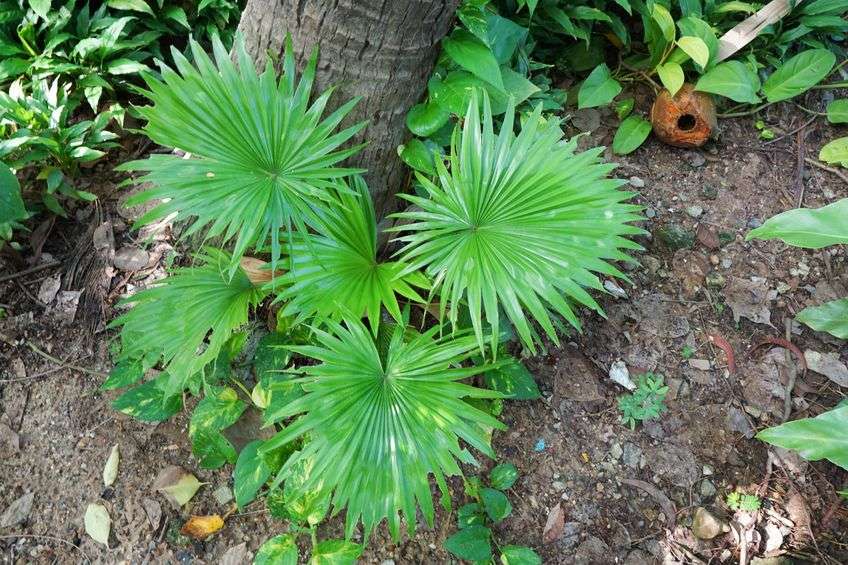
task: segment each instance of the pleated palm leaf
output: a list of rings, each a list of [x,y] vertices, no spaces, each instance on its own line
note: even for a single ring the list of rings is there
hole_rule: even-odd
[[[440,296],[441,319],[450,306],[449,318],[455,328],[460,301],[467,303],[478,342],[483,349],[483,316],[490,327],[494,352],[502,308],[524,344],[535,352],[532,318],[554,342],[558,341],[551,315],[558,315],[580,329],[574,305],[583,305],[601,313],[601,308],[586,289],[603,289],[596,273],[627,278],[608,261],[629,259],[622,249],[641,249],[638,245],[622,236],[644,233],[628,223],[640,219],[640,207],[626,203],[635,193],[618,190],[623,181],[605,178],[615,165],[601,163],[602,147],[575,154],[576,140],[564,141],[558,120],[541,117],[541,105],[527,118],[518,136],[513,132],[513,107],[507,109],[499,134],[495,135],[489,98],[483,93],[482,122],[479,99],[475,92],[471,99],[461,132],[454,135],[448,167],[437,158],[435,180],[418,177],[429,196],[402,195],[418,208],[395,215],[409,222],[394,229],[405,244],[399,254],[407,270],[425,268]]]
[[[332,87],[309,104],[317,63],[317,51],[313,52],[299,83],[297,79],[291,39],[287,38],[282,75],[278,81],[270,61],[260,76],[246,52],[240,37],[236,42],[237,67],[219,40],[213,37],[214,63],[196,42],[191,42],[194,66],[177,51],[172,51],[178,72],[162,65],[162,81],[148,75],[144,77],[149,89],[144,93],[153,104],[138,110],[148,122],[143,129],[154,142],[186,151],[193,157],[185,160],[176,155],[152,155],[147,159],[121,165],[122,170],[145,172],[134,181],[151,187],[128,199],[128,206],[159,199],[159,203],[136,222],[141,226],[175,213],[177,219],[195,218],[186,235],[209,225],[208,237],[222,236],[225,242],[234,239],[233,267],[250,245],[260,246],[270,239],[273,264],[280,255],[279,236],[281,231],[303,230],[314,208],[324,206],[334,198],[337,179],[362,170],[335,166],[362,147],[340,148],[366,124],[361,123],[336,132],[337,127],[359,99],[350,100],[322,120]]]
[[[284,315],[339,319],[344,311],[367,317],[374,335],[378,331],[382,305],[398,323],[402,320],[397,295],[419,302],[425,301],[414,288],[427,288],[427,280],[419,271],[403,274],[403,264],[396,262],[380,262],[377,258],[377,225],[371,197],[364,181],[359,175],[352,180],[352,189],[340,191],[339,205],[319,211],[314,226],[317,233],[293,233],[283,246],[283,251],[290,256],[289,271],[266,286],[267,290],[278,290],[281,284],[285,287],[277,299],[285,302]]]
[[[287,479],[300,460],[307,459],[312,468],[309,478],[298,487],[303,493],[322,488],[332,491],[334,513],[346,507],[346,534],[349,538],[361,520],[366,536],[385,518],[393,537],[399,536],[402,514],[410,532],[414,531],[417,506],[431,526],[434,516],[430,479],[431,473],[445,498],[449,496],[444,476],[461,474],[457,461],[476,464],[470,452],[460,444],[460,440],[492,458],[488,434],[492,428],[505,429],[496,419],[465,402],[463,398],[496,398],[499,393],[470,386],[459,381],[489,369],[492,365],[463,368],[458,365],[476,352],[476,339],[469,333],[437,339],[438,327],[421,334],[396,326],[382,356],[371,333],[360,320],[352,316],[341,323],[328,321],[329,332],[316,328],[316,345],[290,348],[300,354],[321,362],[303,367],[306,377],[297,379],[307,394],[267,416],[272,421],[299,416],[259,450],[267,453],[304,435],[308,439],[301,452],[287,461],[276,480],[277,484]]]
[[[197,255],[198,265],[179,269],[152,287],[141,291],[123,301],[123,305],[133,305],[130,310],[113,321],[109,327],[121,327],[122,348],[118,361],[141,358],[153,353],[161,353],[163,366],[169,375],[165,388],[165,397],[181,393],[191,377],[216,358],[234,330],[248,322],[249,309],[261,301],[265,293],[251,283],[244,271],[239,268],[230,276],[231,257],[227,253],[208,247],[205,252]]]

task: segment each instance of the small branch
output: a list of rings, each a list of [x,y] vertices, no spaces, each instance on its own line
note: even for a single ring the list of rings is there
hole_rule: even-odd
[[[0,283],[15,279],[21,277],[44,270],[50,268],[61,265],[61,261],[52,261],[47,263],[46,263],[25,269],[16,273],[11,274],[0,277]]]
[[[722,118],[729,118],[742,117],[751,115],[755,114],[764,109],[776,103],[774,102],[769,102],[753,108],[749,110],[741,112],[737,112],[722,114],[721,113],[717,114],[717,117]]]
[[[37,347],[31,342],[27,341],[27,344],[32,351],[42,357],[64,368],[65,368],[104,378],[108,377],[108,374],[94,370],[67,363],[45,352]]]
[[[797,128],[785,134],[771,140],[765,141],[762,145],[769,145],[777,142],[799,132],[814,122],[819,116],[815,116]]]
[[[848,176],[843,172],[839,170],[825,165],[811,158],[805,158],[805,162],[815,167],[832,173],[840,177],[844,182],[848,183]]]

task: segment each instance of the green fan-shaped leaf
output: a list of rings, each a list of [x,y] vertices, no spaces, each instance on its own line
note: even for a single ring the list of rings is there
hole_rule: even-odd
[[[313,52],[301,79],[297,83],[292,43],[287,37],[282,76],[278,81],[270,61],[262,74],[258,74],[240,39],[235,44],[237,67],[217,37],[213,36],[214,63],[195,41],[190,43],[194,65],[175,49],[172,53],[178,71],[162,66],[162,80],[145,74],[148,89],[144,93],[154,105],[138,109],[148,122],[143,129],[155,143],[188,151],[193,158],[184,159],[176,155],[153,155],[146,160],[127,163],[121,169],[146,173],[134,179],[135,183],[153,186],[128,199],[129,206],[155,200],[160,202],[136,222],[141,226],[175,213],[177,219],[196,218],[187,234],[209,225],[209,237],[221,235],[226,242],[235,239],[232,268],[250,245],[260,246],[271,238],[272,264],[278,259],[280,231],[304,230],[314,210],[332,203],[337,179],[358,171],[335,166],[362,147],[339,148],[365,125],[361,123],[335,133],[336,128],[357,101],[346,102],[322,121],[322,115],[333,89],[326,91],[310,104],[310,96],[317,64],[317,51]]]
[[[252,284],[245,273],[239,268],[231,278],[228,270],[231,260],[229,254],[213,249],[206,249],[205,253],[198,256],[199,266],[179,269],[153,287],[142,291],[123,301],[123,305],[133,305],[132,309],[112,322],[109,327],[121,327],[122,349],[118,361],[142,358],[152,353],[161,355],[169,379],[163,389],[167,397],[180,393],[187,385],[188,380],[210,362],[215,360],[235,329],[246,323],[250,307],[258,304],[264,294]]]
[[[848,244],[848,198],[845,198],[826,206],[817,209],[801,208],[786,211],[770,218],[761,226],[749,232],[745,239],[779,239],[793,246],[812,249],[817,249],[831,245],[842,244]]]
[[[430,479],[431,473],[447,501],[449,497],[444,476],[461,474],[457,461],[476,465],[474,458],[460,440],[492,458],[488,435],[492,428],[503,429],[502,423],[465,402],[464,398],[497,398],[498,393],[465,385],[460,381],[486,370],[491,366],[459,367],[477,350],[474,336],[463,332],[437,339],[438,326],[420,335],[397,324],[385,352],[381,353],[370,331],[358,319],[346,319],[343,325],[328,321],[329,332],[315,328],[316,345],[291,348],[296,352],[320,362],[302,367],[306,375],[300,380],[306,394],[271,415],[274,420],[300,415],[259,450],[275,449],[305,435],[309,438],[302,450],[289,458],[274,482],[290,481],[299,464],[308,459],[311,470],[296,490],[301,493],[319,489],[331,494],[335,513],[346,507],[346,535],[350,537],[361,520],[365,537],[385,518],[393,537],[399,536],[402,514],[411,533],[414,529],[417,506],[431,526],[434,516]]]
[[[485,96],[482,122],[476,92],[469,106],[462,129],[451,146],[450,169],[437,160],[437,177],[432,181],[419,175],[418,179],[429,197],[403,195],[419,209],[395,215],[410,222],[391,229],[405,233],[397,239],[406,244],[399,254],[410,272],[424,266],[440,296],[440,318],[445,320],[447,305],[451,305],[449,319],[456,328],[460,302],[466,302],[477,338],[483,350],[483,314],[492,331],[492,350],[496,348],[501,308],[515,327],[523,343],[535,351],[529,317],[535,320],[554,341],[558,339],[549,313],[555,313],[580,328],[573,306],[578,303],[600,312],[600,307],[585,289],[602,287],[594,272],[627,278],[607,261],[627,259],[621,249],[640,249],[638,245],[622,237],[643,232],[627,223],[640,219],[638,206],[625,203],[634,194],[617,190],[623,181],[604,178],[614,166],[600,163],[600,147],[575,155],[576,140],[564,142],[558,120],[541,118],[541,104],[527,119],[519,135],[513,134],[513,109],[507,110],[500,132],[495,134],[490,106]]]
[[[757,434],[757,438],[777,446],[796,451],[803,458],[812,461],[826,459],[848,471],[848,407],[841,407],[826,412],[814,418],[806,418],[785,423],[779,426],[765,429]]]
[[[396,295],[419,302],[425,302],[414,288],[426,288],[429,282],[419,273],[402,273],[404,264],[396,262],[381,262],[377,260],[377,226],[371,198],[364,180],[356,176],[351,190],[342,191],[339,196],[339,206],[321,212],[315,224],[318,234],[292,233],[291,243],[285,242],[284,250],[290,257],[290,271],[270,282],[267,288],[282,285],[286,287],[278,299],[285,302],[284,315],[339,319],[342,313],[368,317],[372,330],[377,334],[382,306],[397,320],[401,321],[401,312]]]

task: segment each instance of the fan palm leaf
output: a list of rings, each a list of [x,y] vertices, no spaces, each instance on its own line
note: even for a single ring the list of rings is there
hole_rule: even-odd
[[[132,305],[131,309],[111,323],[110,327],[121,327],[122,349],[117,361],[137,359],[156,353],[161,354],[163,367],[169,376],[164,388],[166,398],[183,391],[189,378],[215,359],[235,329],[247,323],[250,307],[257,305],[264,296],[264,292],[255,287],[239,267],[231,277],[228,270],[232,258],[226,253],[208,247],[204,253],[197,256],[200,265],[179,269],[152,287],[141,291],[123,301],[122,305]]]
[[[298,83],[291,40],[287,37],[282,76],[277,80],[270,61],[262,74],[258,74],[239,37],[234,48],[239,65],[234,64],[219,39],[213,38],[214,63],[196,42],[191,42],[194,66],[176,50],[172,51],[177,71],[162,65],[162,81],[146,74],[147,89],[144,93],[153,104],[138,110],[147,121],[144,131],[155,143],[184,150],[193,156],[187,160],[175,155],[152,155],[149,159],[122,164],[123,170],[144,172],[134,182],[153,186],[128,199],[128,206],[158,199],[159,203],[136,222],[141,226],[175,213],[177,219],[195,218],[187,234],[209,225],[208,237],[222,236],[225,242],[235,239],[232,268],[250,245],[260,246],[271,239],[272,263],[280,256],[279,235],[281,231],[303,230],[314,209],[334,200],[337,179],[362,170],[335,166],[362,147],[340,148],[366,124],[360,123],[336,132],[337,127],[359,99],[350,100],[322,120],[332,87],[310,104],[318,53],[314,51]]]
[[[497,398],[500,394],[463,384],[461,380],[490,369],[492,365],[463,368],[458,365],[476,352],[476,339],[469,333],[436,340],[437,327],[420,334],[396,325],[385,353],[381,354],[373,336],[359,319],[350,316],[343,324],[328,320],[328,331],[315,329],[316,345],[291,347],[294,351],[321,363],[303,367],[306,376],[297,380],[307,394],[268,415],[273,422],[298,415],[292,423],[265,443],[260,451],[269,452],[306,434],[308,441],[300,452],[285,463],[275,483],[286,481],[301,460],[308,460],[312,470],[307,480],[298,487],[304,493],[317,488],[332,492],[335,512],[346,507],[346,531],[348,538],[361,520],[367,534],[385,518],[394,537],[399,536],[402,512],[410,532],[414,531],[416,507],[420,507],[428,523],[432,525],[434,511],[431,493],[430,473],[447,498],[445,475],[461,474],[457,461],[477,464],[470,452],[459,444],[461,440],[490,457],[494,457],[487,433],[493,428],[504,429],[498,420],[466,403],[463,398]]]
[[[615,166],[600,162],[602,147],[575,154],[576,140],[564,141],[558,120],[542,118],[540,104],[526,120],[518,136],[513,131],[514,108],[507,109],[499,134],[495,134],[488,95],[483,96],[482,121],[478,95],[473,93],[461,132],[454,134],[448,167],[437,158],[435,180],[418,175],[428,197],[401,195],[418,207],[395,215],[408,223],[391,229],[404,233],[396,239],[405,244],[398,254],[409,270],[424,268],[441,297],[439,314],[443,320],[448,306],[466,302],[481,350],[483,346],[483,316],[490,327],[494,351],[502,309],[526,346],[535,352],[532,318],[553,341],[558,342],[551,314],[557,314],[580,329],[574,305],[582,305],[601,313],[601,308],[586,289],[603,289],[596,273],[627,278],[608,261],[630,259],[621,249],[641,249],[623,236],[644,233],[628,223],[640,219],[638,206],[626,203],[635,193],[617,190],[623,181],[605,178]],[[458,308],[450,307],[449,320],[456,326]]]
[[[292,233],[282,250],[290,256],[290,270],[284,275],[273,280],[265,287],[269,290],[277,289],[281,284],[285,287],[277,299],[286,303],[283,314],[311,317],[340,319],[342,312],[350,312],[360,316],[367,315],[374,335],[378,330],[382,305],[396,321],[401,322],[401,312],[396,295],[420,302],[425,301],[414,288],[427,288],[427,279],[419,272],[402,274],[403,264],[396,262],[380,262],[377,258],[377,226],[372,201],[365,182],[359,175],[352,180],[352,190],[342,190],[339,195],[339,205],[318,211],[314,226],[317,233]]]

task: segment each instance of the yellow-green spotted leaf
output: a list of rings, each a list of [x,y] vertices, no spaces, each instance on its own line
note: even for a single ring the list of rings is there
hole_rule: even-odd
[[[254,558],[253,565],[297,565],[299,555],[295,536],[290,534],[275,536],[267,540],[258,550]]]

